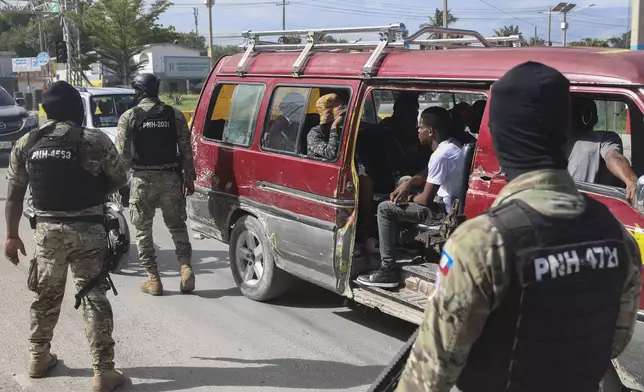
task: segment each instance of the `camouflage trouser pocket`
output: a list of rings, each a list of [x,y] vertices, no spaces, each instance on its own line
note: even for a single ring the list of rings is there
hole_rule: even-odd
[[[135,227],[140,225],[140,224],[144,223],[144,211],[142,211],[142,202],[139,200],[131,200],[129,204],[129,213],[131,222]]]
[[[34,259],[31,259],[29,268],[28,273],[27,286],[30,291],[36,292],[37,287],[38,283],[38,273],[37,258],[32,258]]]

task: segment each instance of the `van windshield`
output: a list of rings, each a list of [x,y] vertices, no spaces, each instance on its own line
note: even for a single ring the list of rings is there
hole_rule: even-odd
[[[15,102],[11,96],[4,88],[0,87],[0,106],[14,106]]]
[[[97,128],[106,127],[117,127],[119,117],[127,110],[134,106],[134,94],[121,94],[119,95],[104,95],[92,97],[91,103],[93,111],[92,118],[93,126]]]

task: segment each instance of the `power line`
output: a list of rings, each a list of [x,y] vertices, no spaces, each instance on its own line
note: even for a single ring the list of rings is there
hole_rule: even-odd
[[[493,5],[489,3],[484,0],[478,0],[481,2],[497,10],[498,11],[503,13],[515,19],[522,21],[531,25],[535,27],[539,27],[539,26],[535,24],[518,17],[515,16]]]

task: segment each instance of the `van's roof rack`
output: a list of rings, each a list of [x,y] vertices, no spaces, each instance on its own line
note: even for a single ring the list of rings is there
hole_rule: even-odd
[[[519,44],[525,41],[521,35],[514,35],[507,37],[483,37],[479,32],[472,30],[447,28],[427,26],[410,35],[404,23],[395,23],[384,26],[356,27],[321,29],[258,31],[247,30],[241,33],[247,41],[239,47],[246,49],[237,66],[238,75],[243,76],[247,71],[248,61],[253,53],[283,51],[300,51],[299,55],[293,64],[292,74],[295,78],[301,76],[306,62],[311,53],[323,51],[340,51],[344,50],[365,51],[370,51],[373,53],[364,65],[363,76],[367,78],[373,77],[374,66],[382,54],[395,50],[401,50],[410,49],[412,44],[450,47],[459,44],[479,43],[485,47],[498,46],[492,44],[505,43]],[[379,33],[380,40],[370,42],[362,41],[339,43],[331,43],[323,41],[323,36],[357,33]],[[306,35],[305,42],[296,44],[292,43],[278,43],[262,40],[261,37],[279,37],[280,42],[288,41],[284,37]],[[464,38],[419,39],[423,34],[431,33],[466,36]]]

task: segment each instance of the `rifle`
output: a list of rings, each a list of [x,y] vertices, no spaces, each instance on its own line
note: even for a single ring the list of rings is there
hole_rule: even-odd
[[[104,259],[99,274],[88,281],[78,292],[75,296],[75,303],[74,308],[77,309],[80,307],[82,298],[86,296],[96,285],[106,281],[109,285],[115,296],[119,294],[118,293],[110,276],[110,272],[113,264],[115,264],[116,257],[115,249],[111,249],[111,245],[109,239],[110,231],[115,228],[118,229],[118,222],[111,219],[107,219],[107,212],[104,212],[104,221],[103,225],[105,228],[109,248],[107,254]]]
[[[399,351],[393,359],[372,385],[368,392],[392,392],[396,390],[406,363],[409,357],[412,347],[418,336],[420,327],[418,327],[402,348]]]

